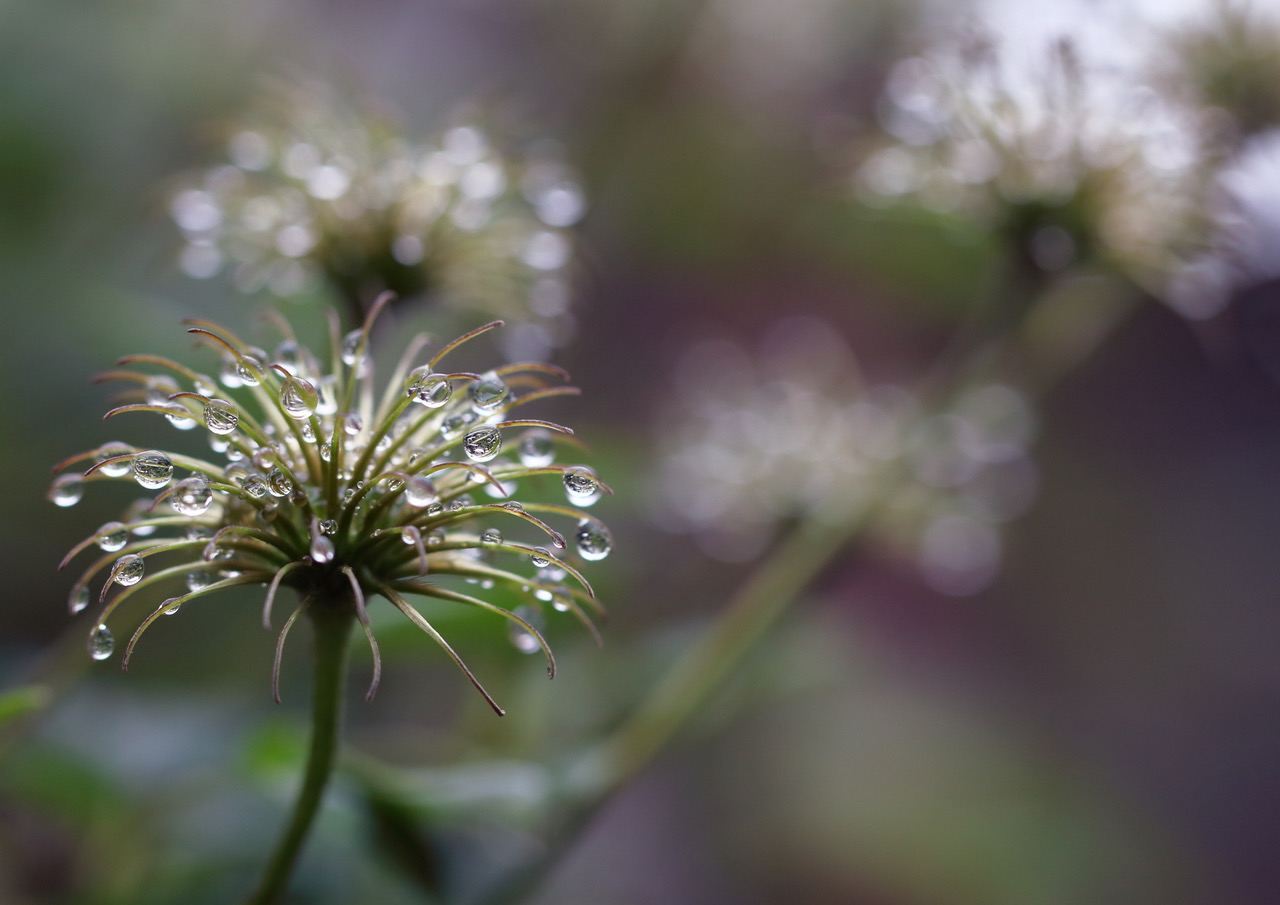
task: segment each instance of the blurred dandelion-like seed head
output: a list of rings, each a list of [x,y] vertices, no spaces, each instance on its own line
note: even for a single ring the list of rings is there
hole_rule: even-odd
[[[1001,549],[999,526],[1023,513],[1033,500],[1039,478],[1028,453],[1035,436],[1034,412],[1023,394],[1001,383],[979,383],[962,389],[932,409],[904,388],[866,384],[845,341],[822,321],[796,317],[777,324],[764,351],[756,356],[729,342],[708,342],[689,351],[678,378],[685,391],[667,417],[654,493],[660,523],[693,535],[707,553],[731,561],[754,559],[786,520],[797,518],[838,525],[872,506],[871,534],[877,540],[913,559],[926,583],[944,593],[963,595],[982,590],[997,573]]]
[[[375,392],[369,333],[388,296],[375,303],[362,327],[343,336],[331,317],[331,354],[323,359],[299,344],[286,320],[278,319],[283,339],[270,355],[208,322],[191,321],[190,333],[220,356],[217,379],[156,355],[130,355],[101,377],[135,385],[128,402],[107,413],[108,419],[137,412],[160,415],[177,429],[207,431],[212,456],[140,448],[116,441],[62,461],[48,497],[59,506],[75,505],[89,485],[110,481],[137,485],[156,494],[137,502],[69,551],[64,566],[82,553],[99,554],[75,582],[68,601],[73,614],[97,604],[87,644],[94,659],[110,658],[116,644],[107,623],[142,591],[173,589],[138,625],[124,651],[125,666],[142,634],[163,616],[228,587],[265,585],[264,625],[281,586],[293,589],[301,601],[280,632],[274,674],[278,682],[280,652],[291,626],[307,608],[342,601],[362,625],[374,655],[373,694],[380,674],[380,656],[367,614],[367,601],[381,595],[439,644],[476,686],[480,683],[409,598],[427,597],[486,610],[506,619],[513,643],[524,652],[544,652],[553,673],[555,660],[541,633],[545,611],[570,613],[599,640],[588,611],[600,609],[578,565],[608,556],[613,539],[602,521],[584,511],[610,489],[586,466],[559,464],[559,455],[576,443],[568,427],[523,416],[527,403],[577,392],[554,365],[510,364],[482,373],[447,370],[442,363],[458,346],[501,324],[492,322],[445,345],[420,364],[430,341],[423,334],[412,339],[381,393]],[[562,485],[565,502],[517,502],[518,488],[550,480]],[[523,602],[509,610],[490,601],[470,586],[486,592],[498,587]],[[569,539],[550,523],[569,523]]]
[[[863,159],[856,175],[861,198],[882,205],[905,199],[982,223],[1009,244],[1014,257],[1032,272],[1055,272],[1076,264],[1102,264],[1117,269],[1159,295],[1179,266],[1185,249],[1201,241],[1205,227],[1200,212],[1205,165],[1203,130],[1197,111],[1168,99],[1130,73],[1085,63],[1069,40],[1052,45],[1034,70],[1018,66],[988,37],[950,45],[940,45],[898,63],[889,74],[880,117],[892,140]]]
[[[1280,272],[1280,216],[1276,215],[1280,198],[1280,23],[1274,12],[1252,5],[1225,2],[1214,5],[1210,16],[1169,35],[1170,53],[1165,54],[1157,70],[1172,91],[1181,91],[1203,106],[1217,126],[1219,149],[1204,207],[1211,233],[1205,250],[1191,259],[1173,288],[1174,304],[1192,317],[1208,317],[1225,308],[1236,288],[1274,279]]]
[[[1189,90],[1195,101],[1218,115],[1225,138],[1233,145],[1280,125],[1280,24],[1273,13],[1254,4],[1239,2],[1216,2],[1205,16],[1168,33],[1165,51],[1156,62],[1157,73],[1175,90]]]
[[[258,111],[230,132],[227,162],[191,177],[171,194],[170,211],[185,240],[179,265],[190,277],[209,278],[227,270],[238,290],[292,296],[328,283],[345,300],[370,298],[385,290],[406,296],[427,293],[445,303],[509,319],[525,348],[548,350],[565,342],[571,333],[570,299],[574,244],[570,229],[585,214],[585,195],[573,171],[546,145],[519,159],[501,152],[479,123],[459,122],[428,141],[410,141],[382,120],[343,104],[321,85],[285,83],[266,95]]]

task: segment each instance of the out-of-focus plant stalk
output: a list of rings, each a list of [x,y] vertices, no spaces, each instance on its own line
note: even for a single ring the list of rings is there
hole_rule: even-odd
[[[746,659],[782,616],[842,550],[852,547],[883,501],[892,499],[899,484],[909,476],[903,469],[890,467],[881,473],[877,488],[838,522],[810,517],[797,523],[750,574],[703,635],[682,654],[649,693],[606,738],[568,768],[563,780],[570,806],[544,851],[532,861],[520,866],[479,900],[480,905],[508,905],[522,901],[541,881],[599,808],[616,792],[650,764],[712,698],[726,678]],[[1042,396],[1105,342],[1136,306],[1120,292],[1084,308],[1053,298],[1055,287],[1041,283],[1016,314],[1005,307],[986,331],[961,328],[957,340],[917,384],[924,397],[941,398],[966,382],[995,373],[1016,373],[1033,395]],[[997,291],[996,298],[1007,305],[1009,290]]]

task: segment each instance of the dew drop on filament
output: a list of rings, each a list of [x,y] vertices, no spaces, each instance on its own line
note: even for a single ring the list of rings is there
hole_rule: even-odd
[[[142,578],[145,572],[145,561],[140,555],[130,553],[120,557],[114,565],[112,573],[114,582],[123,586],[131,586],[138,583]]]
[[[437,492],[434,485],[429,479],[419,476],[412,476],[407,482],[404,491],[404,495],[407,502],[414,507],[424,507],[438,500]]]
[[[533,468],[545,467],[553,462],[555,457],[555,447],[549,432],[543,429],[535,428],[522,433],[518,446],[518,455],[522,465]]]
[[[356,366],[360,361],[360,344],[363,333],[361,329],[355,329],[346,334],[343,339],[341,347],[341,356],[343,363],[350,367]]]
[[[169,503],[175,511],[184,516],[195,517],[202,515],[209,509],[213,499],[213,492],[208,482],[203,476],[195,475],[181,480],[175,487],[173,492],[169,499]]]
[[[572,466],[565,469],[563,473],[563,483],[568,501],[573,504],[581,506],[590,506],[600,499],[601,489],[593,471],[585,466]]]
[[[485,415],[491,414],[499,410],[510,399],[510,389],[495,373],[489,372],[473,383],[469,390],[472,407],[476,412]]]
[[[59,507],[69,507],[74,505],[82,499],[84,491],[84,483],[79,475],[61,475],[54,481],[47,495],[48,499]]]
[[[476,462],[486,462],[495,458],[501,449],[502,439],[501,432],[497,427],[485,426],[473,430],[467,433],[463,442],[464,451],[468,458]]]
[[[89,640],[89,653],[94,660],[102,661],[110,658],[114,650],[115,642],[114,637],[109,629],[104,625],[100,624],[94,631]]]
[[[537,638],[518,623],[514,621],[510,621],[508,626],[509,638],[518,651],[528,654],[532,654],[538,652],[541,646]],[[533,608],[524,605],[516,607],[512,613],[535,628],[541,630],[539,614]]]
[[[174,467],[169,457],[162,452],[151,450],[138,453],[132,460],[131,467],[135,481],[144,488],[151,489],[158,489],[167,485],[172,478]]]
[[[312,560],[317,563],[327,563],[333,560],[335,553],[335,548],[332,540],[328,537],[321,535],[316,535],[311,541],[309,550]]]
[[[285,414],[290,418],[296,420],[305,420],[315,413],[319,399],[318,391],[311,383],[303,379],[291,376],[283,381],[280,390],[280,405]]]
[[[109,459],[117,460],[102,465],[97,471],[109,477],[121,477],[129,472],[131,463],[129,459],[119,458],[132,455],[135,451],[131,446],[120,442],[110,442],[102,446],[97,450],[96,457],[98,462],[104,462]]]
[[[213,399],[204,405],[203,413],[206,425],[211,432],[218,435],[228,435],[236,429],[239,421],[239,414],[233,405],[225,400]]]
[[[612,550],[612,539],[607,530],[601,526],[586,520],[579,522],[576,534],[577,549],[582,558],[591,561],[597,561],[606,558]]]
[[[124,523],[113,521],[104,524],[98,531],[96,537],[96,542],[100,549],[106,552],[115,552],[120,550],[127,544],[129,536],[129,529]]]
[[[73,615],[77,614],[86,609],[90,601],[90,592],[88,587],[84,585],[79,585],[73,589],[68,600],[68,606],[69,612]]]

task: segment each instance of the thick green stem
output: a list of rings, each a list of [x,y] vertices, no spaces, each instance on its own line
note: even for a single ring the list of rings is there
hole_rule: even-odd
[[[339,742],[348,645],[354,620],[354,609],[344,598],[328,600],[313,600],[308,607],[315,635],[311,744],[301,788],[288,823],[254,893],[245,900],[245,905],[271,905],[281,900],[305,841],[315,818],[336,759]]]

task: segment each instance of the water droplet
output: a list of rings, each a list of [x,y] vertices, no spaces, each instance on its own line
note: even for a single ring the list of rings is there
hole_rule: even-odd
[[[545,467],[554,461],[556,449],[550,433],[543,429],[535,428],[525,431],[521,436],[518,446],[518,454],[521,464],[527,467],[536,468]]]
[[[184,405],[176,403],[172,403],[165,406],[168,410],[165,416],[172,426],[180,430],[189,430],[197,426],[197,422]]]
[[[332,561],[335,555],[335,548],[332,540],[325,536],[321,535],[317,535],[312,538],[310,545],[310,555],[314,562],[319,563],[326,563]]]
[[[303,490],[299,488],[295,488],[293,492],[289,494],[289,499],[292,504],[299,507],[303,507],[308,504],[309,498]]]
[[[292,493],[294,486],[287,473],[279,468],[275,468],[267,475],[267,486],[269,491],[273,496],[281,498],[287,497]]]
[[[490,528],[483,531],[480,536],[480,542],[484,544],[501,544],[504,538],[499,530]]]
[[[510,397],[510,388],[493,372],[488,372],[479,379],[472,383],[469,389],[469,394],[473,408],[476,412],[487,415],[498,411]]]
[[[522,653],[532,654],[540,651],[540,645],[536,637],[525,629],[518,623],[510,621],[508,627],[509,637],[513,646]],[[535,628],[541,630],[541,618],[539,613],[532,607],[520,605],[511,612]]]
[[[185,532],[185,539],[194,541],[197,540],[207,540],[211,538],[212,534],[209,528],[197,524],[193,524],[188,526]]]
[[[523,505],[516,501],[513,501],[502,504],[503,508],[514,513],[522,513],[525,511]]]
[[[296,420],[305,420],[315,413],[319,399],[319,395],[314,385],[303,379],[291,376],[285,379],[282,383],[280,391],[280,405],[285,414],[290,418]]]
[[[68,599],[68,607],[69,611],[72,615],[77,614],[86,609],[90,601],[90,593],[89,588],[85,585],[77,585],[72,591]]]
[[[110,658],[114,650],[115,642],[114,637],[109,629],[104,625],[100,624],[91,635],[88,646],[91,657],[95,660],[101,661]]]
[[[450,510],[455,512],[463,510],[473,504],[469,497],[460,497],[454,499],[449,505]]]
[[[549,565],[551,561],[549,550],[544,547],[535,547],[531,553],[530,558],[532,563],[537,567],[541,568]]]
[[[214,575],[207,570],[199,569],[187,573],[186,578],[186,584],[189,591],[194,592],[202,591],[214,583],[215,579]]]
[[[464,451],[469,459],[476,462],[486,462],[495,458],[501,449],[502,439],[501,431],[496,427],[484,426],[475,429],[467,433],[463,442]]]
[[[259,359],[251,355],[246,355],[241,359],[235,359],[235,367],[236,373],[243,385],[250,387],[258,386],[260,381],[259,375],[263,366]]]
[[[129,535],[129,528],[124,524],[117,521],[112,521],[100,526],[96,536],[96,542],[100,549],[106,552],[115,552],[120,550],[128,543]]]
[[[258,473],[248,475],[243,484],[243,490],[245,494],[254,499],[261,499],[267,495],[268,491],[268,484],[265,478]]]
[[[209,508],[213,499],[213,492],[207,480],[201,475],[193,475],[178,482],[169,498],[169,503],[175,511],[184,516],[195,517],[203,515]]]
[[[465,411],[450,416],[444,419],[440,428],[441,435],[444,439],[451,440],[462,434],[467,427],[478,419],[476,413],[469,411]]]
[[[113,567],[112,573],[114,582],[123,586],[131,586],[138,583],[142,578],[145,572],[145,562],[142,557],[137,554],[126,554],[118,559]]]
[[[74,505],[82,499],[84,491],[84,483],[80,475],[66,474],[55,479],[48,492],[47,498],[59,507],[69,507]]]
[[[121,477],[129,472],[132,460],[125,458],[118,458],[124,456],[132,456],[135,451],[132,447],[121,442],[110,442],[98,448],[96,456],[98,462],[103,462],[108,459],[116,459],[116,461],[103,465],[98,469],[100,473],[110,477]]]
[[[277,450],[271,446],[262,446],[255,450],[250,460],[254,467],[262,471],[267,471],[276,460],[278,455]]]
[[[218,435],[227,435],[233,432],[237,427],[239,420],[238,412],[232,404],[224,400],[218,399],[213,399],[204,405],[203,413],[206,425],[211,432]]]
[[[300,432],[303,440],[308,443],[315,443],[316,439],[315,431],[309,422],[303,422]]]
[[[167,485],[172,478],[174,467],[169,457],[163,453],[155,450],[150,450],[136,454],[132,460],[131,467],[135,481],[144,488],[151,489],[158,489]]]
[[[567,589],[562,586],[558,586],[552,590],[552,597],[551,601],[553,609],[559,612],[568,612],[571,608],[571,598]]]
[[[437,492],[434,484],[429,479],[419,476],[412,476],[407,482],[404,493],[406,501],[411,505],[417,507],[424,507],[438,500]]]
[[[432,374],[428,366],[423,366],[411,372],[407,385],[407,393],[415,402],[430,408],[438,408],[444,406],[453,395],[453,385],[444,375]]]
[[[336,534],[338,526],[336,520],[328,519],[319,522],[318,525],[320,533],[327,536],[331,536]]]
[[[226,387],[232,389],[238,388],[245,385],[239,371],[238,363],[234,356],[227,355],[223,359],[219,373],[219,380]]]
[[[340,419],[345,433],[349,436],[353,437],[359,435],[363,428],[363,421],[356,413],[344,413]]]
[[[563,482],[566,492],[566,496],[570,503],[580,506],[590,506],[600,499],[601,489],[594,472],[585,466],[572,466],[565,469],[563,476]]]
[[[178,597],[172,597],[165,600],[162,605],[166,608],[163,611],[164,615],[172,615],[177,613],[181,607],[183,601]]]
[[[608,556],[612,549],[612,539],[608,531],[602,526],[587,520],[583,520],[579,523],[576,534],[577,550],[583,559],[594,561],[602,560]]]
[[[416,526],[407,526],[402,531],[401,537],[403,544],[411,546],[420,541],[421,537],[419,530]]]
[[[360,361],[360,345],[363,334],[362,329],[355,329],[345,335],[341,345],[341,356],[343,363],[350,367],[356,366]]]

